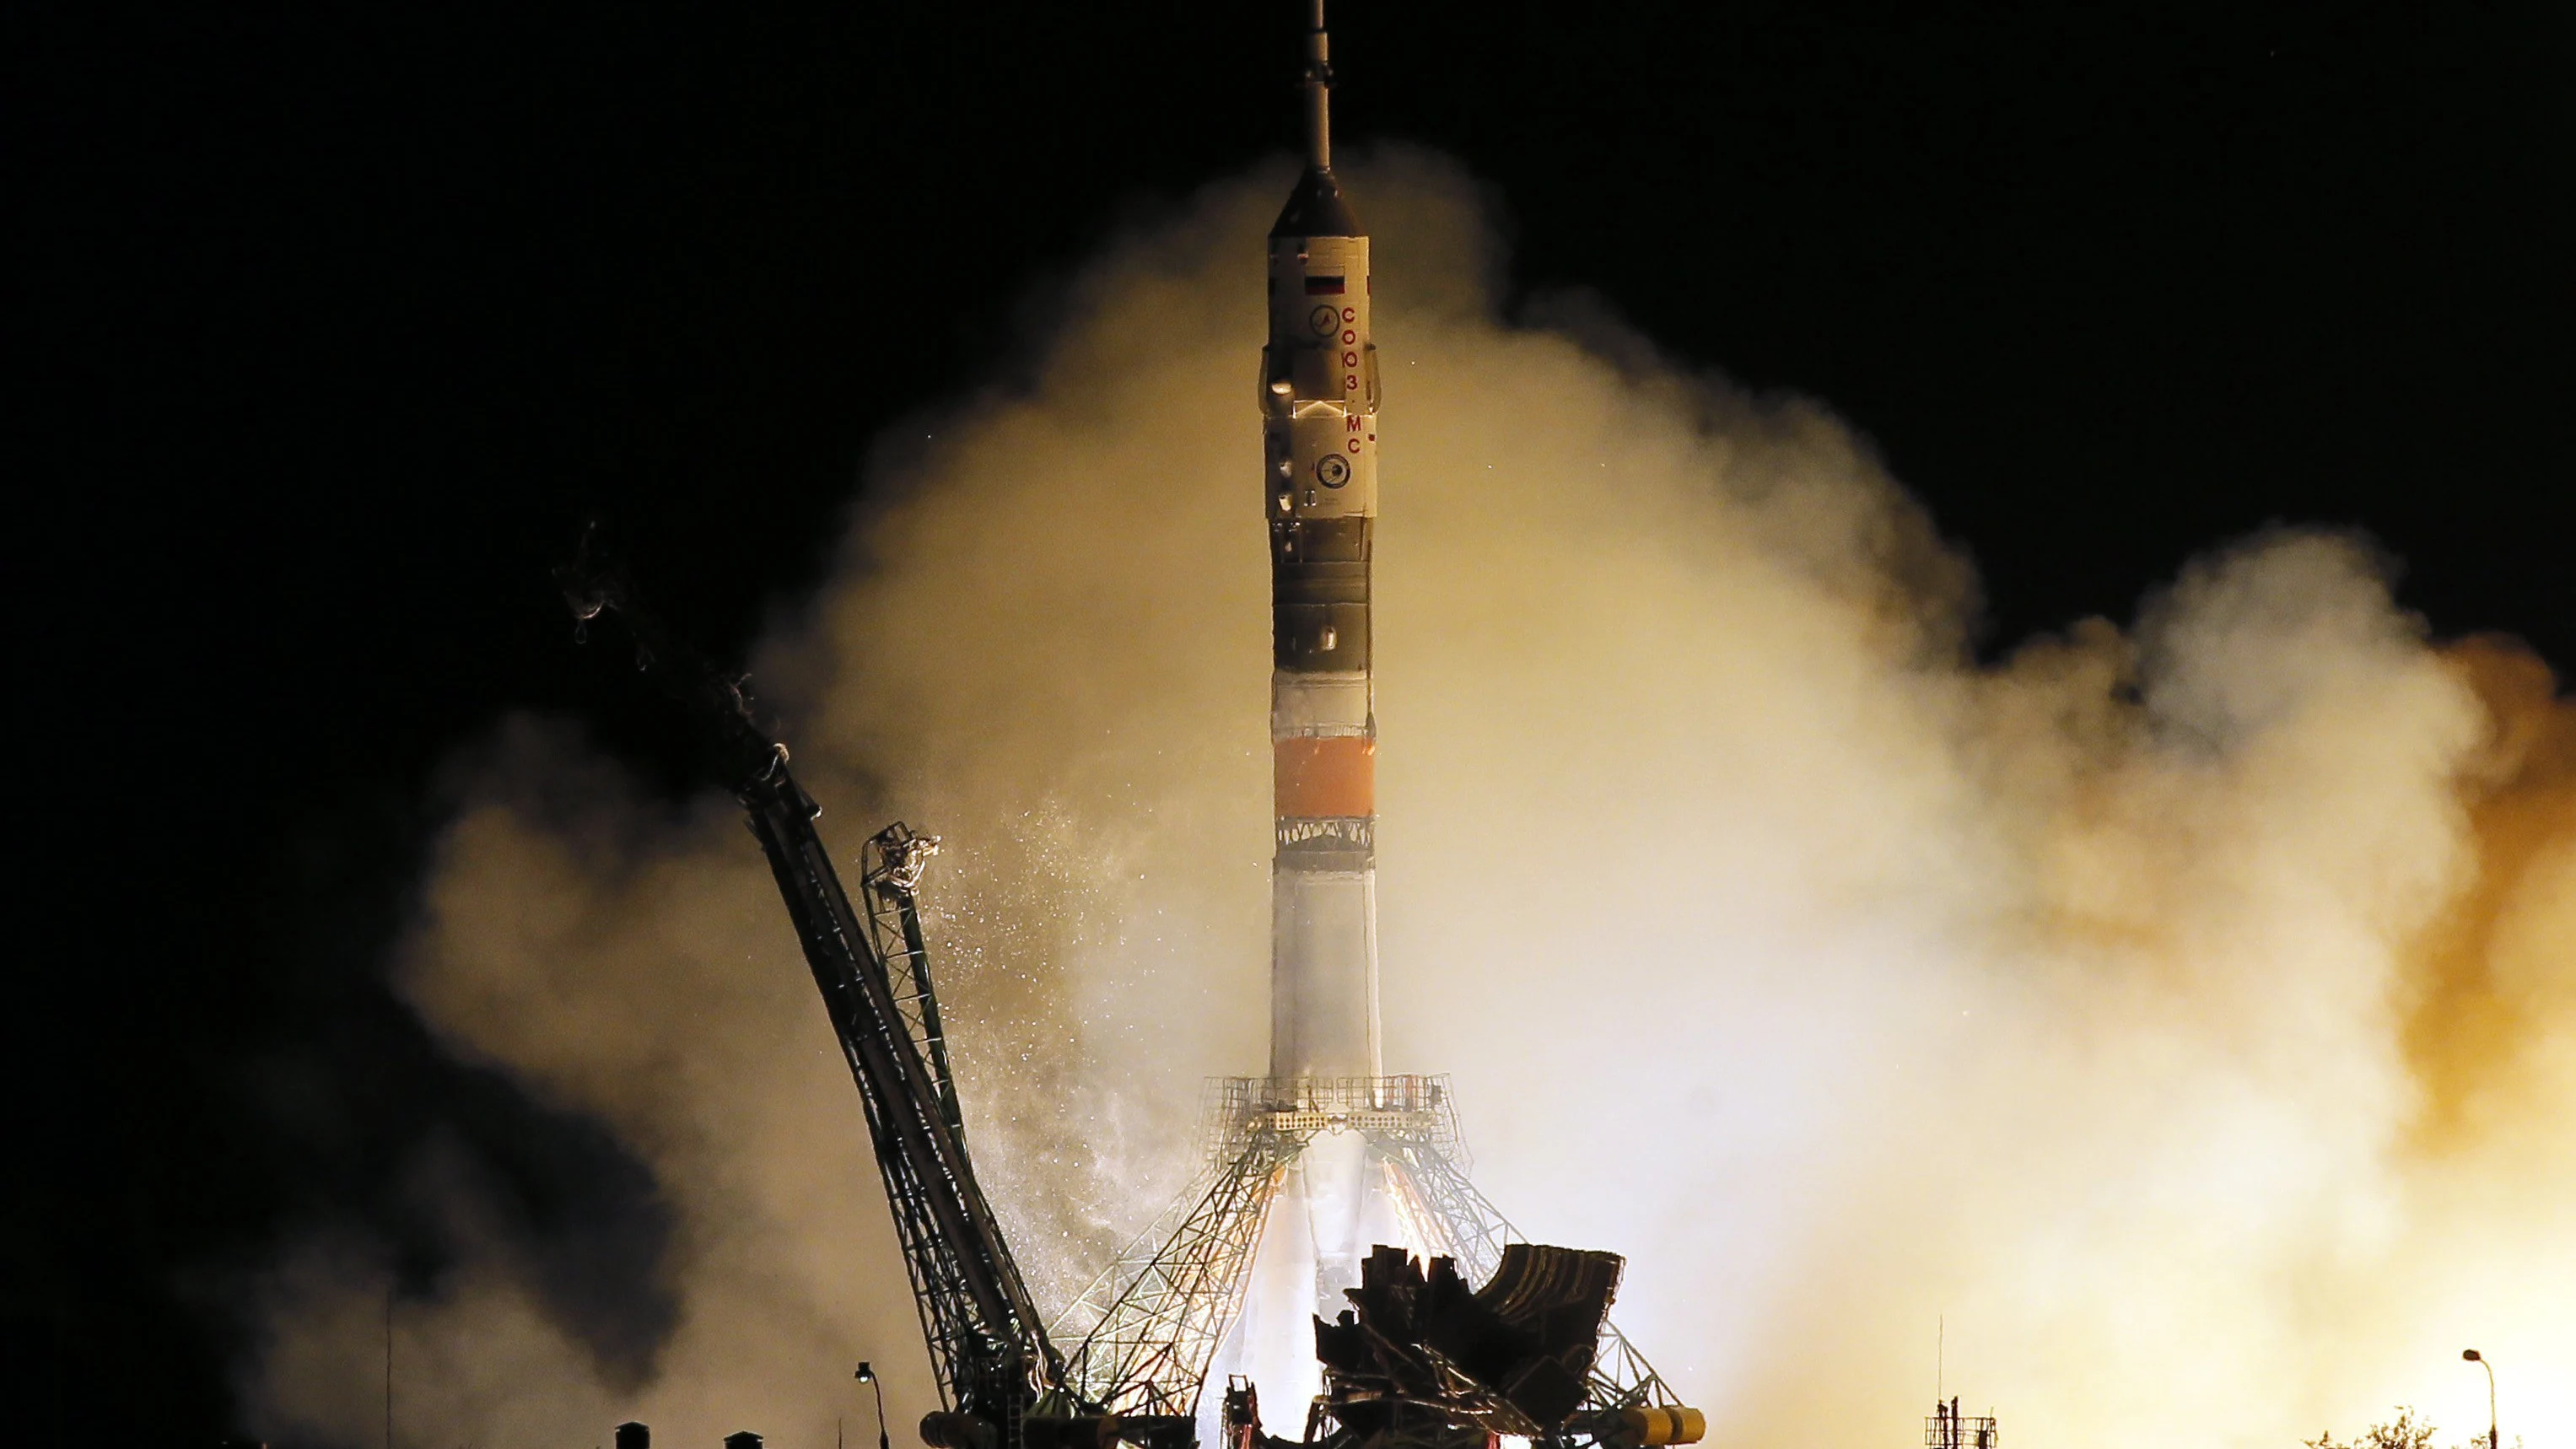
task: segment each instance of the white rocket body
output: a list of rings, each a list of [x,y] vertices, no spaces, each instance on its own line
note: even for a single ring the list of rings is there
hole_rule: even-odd
[[[1371,662],[1370,568],[1377,500],[1377,365],[1371,332],[1369,246],[1330,172],[1325,106],[1329,80],[1319,4],[1308,43],[1308,167],[1268,240],[1268,332],[1260,394],[1265,444],[1263,505],[1271,544],[1274,630],[1271,732],[1274,748],[1275,825],[1271,1077],[1373,1077],[1381,1074],[1375,915],[1374,701]]]

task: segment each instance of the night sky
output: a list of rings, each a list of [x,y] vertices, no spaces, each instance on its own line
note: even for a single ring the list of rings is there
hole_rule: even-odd
[[[676,793],[693,781],[684,741],[614,663],[576,651],[548,575],[589,513],[607,517],[671,618],[724,658],[818,580],[874,433],[1019,356],[1049,286],[1108,236],[1292,141],[1299,8],[1289,0],[1027,7],[390,4],[35,7],[13,16],[5,62],[12,338],[23,361],[9,407],[16,899],[3,1354],[12,1438],[210,1445],[232,1429],[230,1295],[280,1238],[318,1223],[365,1222],[409,1245],[415,1287],[442,1267],[395,1174],[422,1142],[445,1136],[481,1159],[569,1299],[625,1305],[648,1344],[662,1218],[648,1179],[604,1134],[440,1053],[384,986],[384,963],[441,807],[440,767],[510,709],[567,711]],[[1523,295],[1586,287],[1682,360],[1824,399],[1867,434],[1984,574],[1986,651],[2092,612],[2122,618],[2190,553],[2275,520],[2361,528],[2405,564],[2399,594],[2445,636],[2500,629],[2576,666],[2568,551],[2576,514],[2576,9],[2525,7],[1570,5],[1343,2],[1335,13],[1338,138],[1440,147],[1494,185],[1516,228],[1513,284]]]

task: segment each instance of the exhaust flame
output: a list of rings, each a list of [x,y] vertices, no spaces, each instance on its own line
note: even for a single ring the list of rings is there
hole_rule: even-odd
[[[1378,231],[1389,476],[1378,565],[1383,680],[1383,962],[1389,1069],[1453,1072],[1484,1188],[1533,1234],[1628,1254],[1622,1325],[1711,1415],[1711,1442],[1911,1443],[1946,1314],[1950,1382],[2032,1444],[2194,1439],[2276,1449],[2414,1404],[2456,1434],[2483,1423],[2485,1382],[2456,1359],[2473,1342],[2498,1363],[2506,1430],[2536,1447],[2575,1439],[2576,1258],[2576,719],[2537,660],[2495,640],[2435,649],[2353,542],[2281,532],[2191,561],[2128,630],[2087,619],[1986,669],[1963,659],[1968,571],[1850,433],[1821,408],[1688,375],[1602,325],[1506,326],[1485,285],[1494,248],[1465,183],[1435,160],[1397,154],[1349,171]],[[1261,232],[1283,175],[1224,185],[1087,271],[1028,381],[971,398],[882,463],[836,579],[758,671],[843,850],[898,815],[950,841],[925,890],[980,1167],[1045,1300],[1058,1303],[1192,1168],[1195,1080],[1262,1061],[1269,844],[1263,541],[1244,525]],[[422,1191],[452,1204],[455,1271],[396,1318],[401,1439],[589,1443],[629,1416],[684,1444],[755,1426],[784,1446],[827,1442],[855,1359],[877,1360],[899,1417],[933,1400],[858,1109],[763,868],[720,799],[658,804],[560,724],[520,719],[456,770],[454,818],[398,969],[407,996],[450,1046],[607,1125],[652,1169],[682,1223],[666,1270],[681,1316],[646,1373],[621,1375],[478,1206],[470,1170],[425,1161]],[[241,1381],[266,1433],[289,1442],[373,1441],[382,1249],[347,1234],[300,1244],[263,1279],[267,1347]]]

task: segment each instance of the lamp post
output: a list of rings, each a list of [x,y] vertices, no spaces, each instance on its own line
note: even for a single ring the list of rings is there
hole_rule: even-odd
[[[2463,1350],[2462,1360],[2477,1363],[2486,1370],[2490,1386],[2490,1429],[2488,1449],[2499,1449],[2496,1413],[2495,1383],[2492,1366],[2475,1348]]]
[[[869,1362],[863,1361],[858,1364],[855,1376],[856,1380],[871,1387],[873,1392],[877,1420],[879,1425],[879,1449],[890,1449],[884,1416],[882,1387]]]

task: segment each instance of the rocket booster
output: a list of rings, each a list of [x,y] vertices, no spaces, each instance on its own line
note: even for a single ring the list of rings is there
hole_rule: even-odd
[[[1260,377],[1265,459],[1263,498],[1272,566],[1274,666],[1271,695],[1275,814],[1271,1075],[1276,1078],[1381,1075],[1375,908],[1374,700],[1371,661],[1371,557],[1377,502],[1378,368],[1371,336],[1369,246],[1331,171],[1329,144],[1330,72],[1322,0],[1312,0],[1304,82],[1306,167],[1268,239],[1268,338]]]

